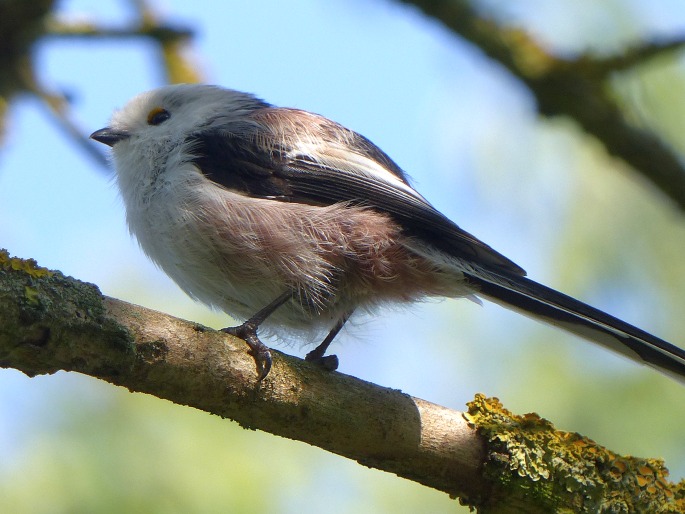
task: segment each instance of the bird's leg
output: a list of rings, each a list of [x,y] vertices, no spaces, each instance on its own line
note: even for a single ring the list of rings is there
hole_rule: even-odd
[[[220,331],[233,335],[242,339],[247,343],[250,348],[248,353],[254,358],[259,375],[257,380],[261,381],[269,374],[272,364],[272,359],[270,349],[257,337],[257,330],[266,318],[286,302],[292,298],[293,294],[290,290],[282,294],[242,324],[235,327],[227,327]]]
[[[333,340],[337,335],[351,315],[352,312],[347,313],[339,320],[326,337],[319,345],[305,356],[305,361],[313,362],[330,371],[336,370],[338,366],[339,362],[337,355],[333,355],[323,356]]]

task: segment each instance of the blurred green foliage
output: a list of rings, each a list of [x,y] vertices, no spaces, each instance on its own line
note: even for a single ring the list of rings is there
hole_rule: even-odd
[[[40,398],[41,415],[34,416],[25,427],[26,438],[15,442],[16,454],[4,455],[0,463],[0,512],[35,514],[203,513],[324,512],[417,512],[424,508],[435,511],[458,506],[445,495],[402,479],[362,467],[355,463],[312,447],[259,432],[242,429],[235,423],[143,394],[131,394],[125,390],[76,374],[61,377],[17,378],[27,395],[42,382],[61,378],[53,396]],[[311,496],[312,484],[326,493],[319,496]]]

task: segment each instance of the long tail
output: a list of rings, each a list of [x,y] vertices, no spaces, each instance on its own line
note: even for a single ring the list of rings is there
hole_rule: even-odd
[[[478,295],[506,307],[566,330],[624,355],[640,363],[645,363],[685,384],[685,350],[652,335],[640,329],[566,295],[521,276],[506,276],[480,269],[473,273],[468,273],[465,278],[477,291]]]

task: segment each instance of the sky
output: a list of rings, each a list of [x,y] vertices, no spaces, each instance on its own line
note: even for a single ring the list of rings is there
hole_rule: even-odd
[[[565,121],[540,122],[531,96],[513,78],[474,49],[414,9],[384,0],[221,2],[171,0],[157,5],[167,18],[197,30],[191,51],[207,81],[253,93],[274,104],[315,111],[369,137],[410,174],[417,189],[447,216],[526,268],[530,276],[555,287],[568,286],[553,263],[560,250],[558,227],[567,225],[574,193],[582,189],[576,169],[604,162]],[[374,317],[358,319],[331,348],[341,359],[340,371],[460,410],[477,390],[502,396],[507,406],[522,411],[540,409],[540,396],[553,405],[574,382],[555,383],[547,376],[528,370],[516,347],[524,339],[559,339],[560,344],[534,346],[538,352],[581,383],[589,395],[604,393],[611,376],[631,375],[659,383],[660,390],[676,394],[669,380],[582,343],[490,305],[482,307],[467,301],[432,301],[406,308],[391,308]],[[39,101],[25,96],[12,105],[8,134],[0,155],[0,230],[0,247],[98,286],[106,294],[219,328],[228,324],[227,318],[191,301],[146,259],[126,230],[123,208],[111,176],[61,132]],[[46,88],[70,94],[74,115],[87,134],[106,125],[112,111],[137,93],[162,84],[155,47],[143,41],[45,40],[36,51],[39,78]],[[525,24],[532,33],[556,51],[569,53],[588,48],[610,50],[647,33],[661,37],[685,33],[685,8],[675,1],[629,1],[616,17],[615,2],[569,2],[565,9],[543,1],[488,2],[500,18]],[[19,373],[1,370],[0,375],[0,450],[23,440],[17,420],[38,420],[34,400],[50,394],[66,394],[79,386],[63,374],[47,378],[35,386]],[[63,1],[60,9],[66,19],[76,17],[118,26],[130,19],[124,2]],[[607,298],[598,290],[594,299],[607,302],[599,306],[655,332],[667,330],[658,313],[643,309],[636,294]],[[646,204],[662,201],[620,173],[596,188],[624,187]],[[631,441],[644,438],[636,424],[618,450],[660,455],[659,443],[631,446]],[[564,429],[593,429],[593,421],[568,419]],[[643,286],[637,275],[626,278],[626,291]],[[302,356],[307,351],[296,343],[279,349]],[[655,217],[674,218],[666,208],[657,207]],[[685,476],[685,466],[671,461],[673,471]],[[609,402],[616,401],[622,391],[609,391]],[[672,416],[685,416],[683,409],[675,409]]]

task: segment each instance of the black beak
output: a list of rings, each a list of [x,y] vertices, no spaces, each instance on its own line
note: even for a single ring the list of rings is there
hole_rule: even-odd
[[[111,147],[117,143],[124,140],[129,138],[130,134],[123,130],[118,130],[107,127],[93,132],[89,137],[94,140],[107,145]]]

